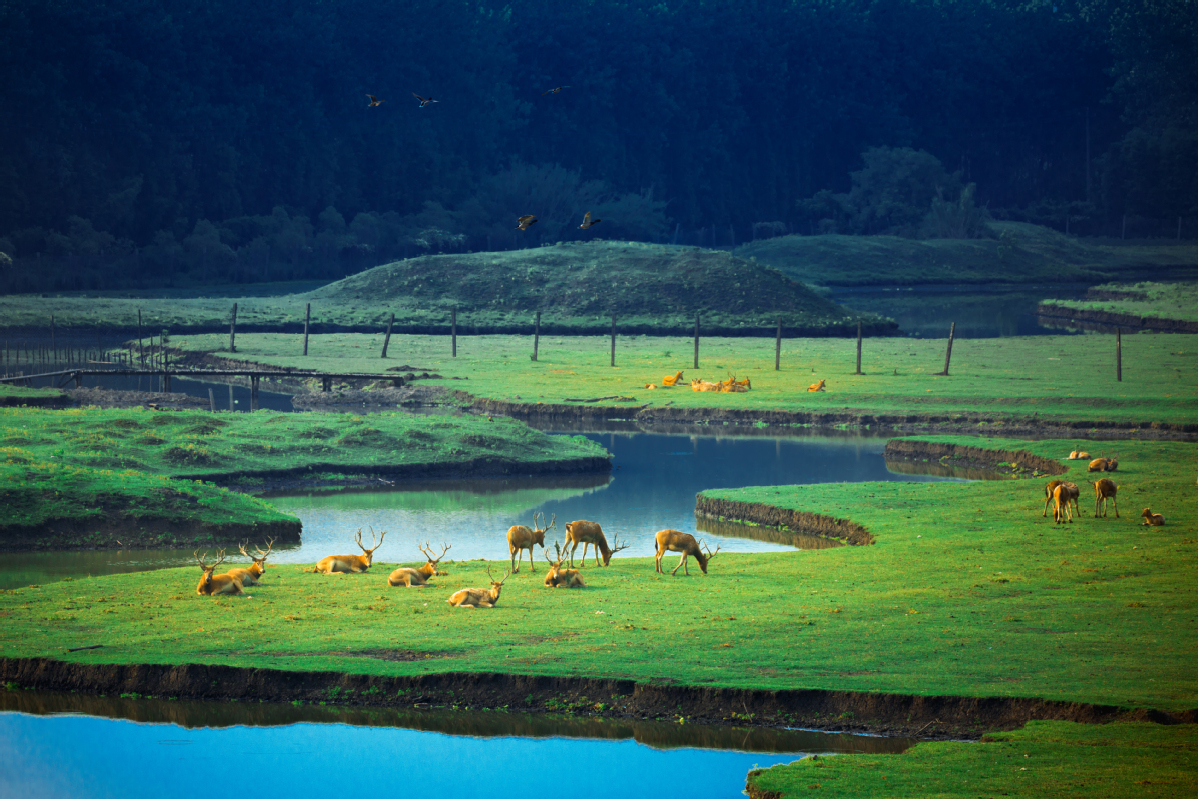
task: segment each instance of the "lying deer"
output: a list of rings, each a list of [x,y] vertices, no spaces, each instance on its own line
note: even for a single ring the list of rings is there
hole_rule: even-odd
[[[1099,515],[1099,506],[1102,505],[1102,514],[1105,518],[1107,514],[1107,499],[1114,503],[1116,518],[1119,518],[1116,495],[1117,493],[1117,486],[1108,478],[1103,478],[1091,484],[1094,488],[1096,497],[1095,514],[1096,519]]]
[[[362,532],[359,527],[356,536],[356,542],[363,551],[364,555],[337,555],[325,557],[318,562],[312,571],[325,574],[342,573],[365,573],[372,564],[373,553],[382,544],[386,531],[382,532],[378,538],[378,543],[368,549],[362,543]],[[374,533],[371,527],[372,543],[374,542]]]
[[[662,379],[662,387],[673,387],[682,382],[683,371],[678,371],[674,376],[664,376]]]
[[[394,570],[388,577],[388,582],[391,587],[403,586],[408,587],[422,587],[427,584],[428,580],[439,574],[436,567],[452,545],[443,544],[443,549],[439,556],[434,558],[431,552],[431,546],[426,544],[418,547],[421,552],[426,558],[427,563],[418,568],[401,567]]]
[[[826,391],[826,382],[823,378],[816,383],[811,385],[807,389],[808,392],[821,392]]]
[[[1118,464],[1117,459],[1109,458],[1098,458],[1093,460],[1089,463],[1088,470],[1090,472],[1113,471],[1117,470]]]
[[[238,546],[242,555],[250,558],[252,562],[248,568],[236,568],[228,571],[227,575],[238,579],[243,586],[252,586],[261,585],[259,580],[265,569],[265,562],[273,546],[274,537],[268,540],[268,550],[264,552],[256,546],[257,556],[250,555],[246,550],[248,540]]]
[[[573,567],[573,558],[578,545],[582,544],[584,548],[581,565],[585,566],[587,547],[593,545],[595,549],[596,565],[599,565],[599,556],[602,552],[604,566],[608,565],[613,554],[624,549],[628,548],[628,544],[619,545],[618,536],[614,539],[616,547],[610,548],[599,523],[583,520],[577,520],[566,524],[567,542],[566,547],[570,549],[570,566]]]
[[[1074,460],[1090,459],[1090,453],[1082,451],[1078,451],[1074,450],[1070,454],[1067,459]]]
[[[473,608],[478,607],[491,608],[496,605],[500,596],[501,587],[511,572],[505,573],[504,577],[498,582],[494,581],[488,566],[487,571],[491,589],[471,588],[461,589],[453,594],[446,602],[452,606]]]
[[[507,539],[511,560],[511,573],[518,573],[520,565],[517,561],[522,558],[522,552],[525,548],[529,551],[530,565],[530,571],[535,572],[533,554],[535,545],[540,545],[544,550],[545,546],[544,538],[547,530],[555,528],[556,515],[553,516],[549,526],[544,528],[540,527],[537,521],[537,513],[534,512],[533,529],[520,525],[510,527],[507,533]],[[544,524],[543,513],[540,513],[540,524]]]
[[[1048,507],[1054,500],[1054,493],[1056,488],[1060,485],[1071,485],[1076,487],[1075,484],[1060,480],[1054,480],[1049,482],[1045,486],[1045,490],[1046,500],[1042,517],[1046,517]],[[1077,512],[1081,513],[1079,507]],[[1081,495],[1079,490],[1078,495]]]
[[[719,391],[719,384],[706,381],[699,378],[695,378],[690,383],[692,390],[696,392],[712,392]]]
[[[720,550],[719,545],[714,553],[705,544],[701,546],[692,535],[670,529],[665,529],[656,533],[655,537],[656,545],[655,564],[657,573],[664,573],[661,567],[661,560],[667,551],[680,552],[681,556],[680,561],[671,574],[673,577],[679,567],[684,568],[684,573],[689,577],[688,557],[693,556],[698,563],[702,572],[706,575],[708,563]],[[703,549],[707,550],[705,554]]]
[[[207,556],[207,551],[201,557],[197,549],[193,554],[203,572],[202,577],[197,587],[197,594],[211,596],[223,594],[250,596],[244,593],[242,583],[235,577],[228,574],[214,575],[212,571],[225,560],[225,550],[221,548],[218,552],[218,560],[211,565],[206,565],[204,561]]]
[[[555,540],[556,561],[550,559],[547,553],[543,553],[550,567],[544,581],[544,586],[556,588],[560,587],[573,588],[587,587],[578,569],[566,569],[561,567],[567,556],[559,543]]]
[[[1150,526],[1163,526],[1165,522],[1163,515],[1151,512],[1150,508],[1145,508],[1141,515],[1144,519],[1143,525]]]
[[[1073,523],[1073,513],[1071,505],[1076,505],[1080,495],[1079,487],[1075,483],[1063,482],[1054,489],[1053,495],[1055,503],[1054,508],[1054,523],[1060,524],[1065,522],[1066,516],[1069,523]]]

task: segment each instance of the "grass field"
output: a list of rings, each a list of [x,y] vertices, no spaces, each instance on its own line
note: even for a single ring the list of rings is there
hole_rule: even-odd
[[[569,398],[622,397],[605,404],[660,407],[952,415],[973,412],[1004,420],[1110,421],[1146,426],[1153,422],[1198,423],[1198,349],[1186,335],[1136,335],[1123,338],[1123,382],[1115,382],[1113,336],[1045,336],[998,339],[958,339],[954,344],[950,378],[935,375],[944,368],[944,341],[886,338],[867,339],[863,346],[862,375],[855,375],[855,341],[831,339],[784,339],[781,371],[775,373],[773,340],[705,337],[701,342],[701,369],[692,369],[693,339],[622,336],[617,341],[617,368],[610,367],[610,340],[605,337],[541,337],[539,361],[531,362],[532,336],[458,336],[458,358],[451,358],[448,336],[392,336],[388,360],[380,360],[383,335],[335,334],[310,339],[308,357],[302,357],[302,336],[279,334],[246,334],[238,337],[238,357],[250,362],[319,370],[346,370],[379,373],[393,362],[469,379],[443,384],[479,397],[513,401],[559,403]],[[679,369],[686,379],[724,380],[728,375],[752,378],[752,391],[741,394],[694,392],[688,388],[646,390]],[[226,354],[227,336],[199,335],[178,338],[175,345],[192,352]],[[807,385],[826,378],[827,393],[806,393]]]
[[[1093,287],[1092,292],[1106,298],[1069,301],[1063,300],[1049,300],[1044,303],[1065,308],[1105,312],[1149,319],[1181,320],[1198,323],[1198,282],[1159,283],[1155,282],[1143,282],[1131,284],[1111,283]]]

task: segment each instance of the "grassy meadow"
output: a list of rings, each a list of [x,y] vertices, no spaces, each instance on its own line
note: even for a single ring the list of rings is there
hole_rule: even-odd
[[[1070,301],[1064,300],[1046,300],[1045,304],[1071,309],[1123,314],[1146,319],[1179,320],[1198,323],[1198,281],[1172,283],[1146,282],[1130,284],[1111,283],[1093,287],[1091,291],[1097,298]]]

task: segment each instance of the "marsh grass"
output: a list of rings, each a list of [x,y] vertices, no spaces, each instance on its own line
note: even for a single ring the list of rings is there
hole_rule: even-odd
[[[1198,321],[1198,282],[1158,283],[1152,281],[1132,284],[1111,283],[1094,287],[1095,291],[1108,292],[1112,299],[1046,300],[1044,303],[1070,309],[1101,311],[1151,319],[1183,320],[1193,322]]]

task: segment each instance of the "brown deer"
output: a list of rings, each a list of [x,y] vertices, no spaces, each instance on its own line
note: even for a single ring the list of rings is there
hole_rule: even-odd
[[[1091,461],[1088,466],[1088,472],[1116,471],[1118,467],[1118,463],[1117,459],[1111,458],[1098,458]]]
[[[683,371],[678,371],[674,376],[664,376],[661,381],[663,387],[673,387],[682,382]]]
[[[1042,518],[1046,516],[1048,507],[1054,500],[1054,490],[1060,485],[1075,485],[1075,484],[1060,480],[1055,480],[1048,482],[1045,486],[1046,501],[1044,506],[1044,510],[1042,514]],[[1077,512],[1081,513],[1079,507]]]
[[[816,383],[811,385],[807,389],[808,392],[822,392],[826,391],[826,382],[823,378]]]
[[[382,544],[386,531],[382,532],[378,538],[378,543],[368,549],[362,543],[362,532],[360,527],[356,534],[356,542],[363,551],[364,555],[337,555],[325,557],[318,562],[312,571],[325,574],[342,573],[365,573],[371,565],[374,551]],[[374,532],[371,527],[372,543],[374,542]]]
[[[196,590],[198,595],[213,596],[223,594],[250,596],[244,593],[242,583],[235,577],[228,574],[214,575],[212,571],[225,560],[225,550],[221,548],[218,552],[218,560],[210,566],[204,562],[208,554],[206,550],[204,555],[200,556],[197,549],[193,554],[201,568],[203,573]]]
[[[1082,451],[1075,450],[1070,453],[1067,459],[1074,460],[1082,460],[1091,458],[1090,453]]]
[[[703,380],[700,378],[695,378],[690,383],[692,390],[696,392],[714,392],[719,391],[719,384]]]
[[[570,549],[570,565],[573,569],[573,557],[579,544],[585,546],[581,565],[585,566],[587,547],[593,545],[595,549],[596,565],[599,566],[599,556],[602,552],[604,566],[608,565],[613,554],[624,549],[628,548],[628,544],[619,545],[618,536],[614,539],[614,548],[609,546],[600,525],[594,522],[583,520],[577,520],[566,524],[567,542],[566,547]]]
[[[1114,503],[1116,518],[1119,518],[1117,506],[1117,486],[1108,478],[1103,478],[1091,484],[1094,488],[1096,497],[1095,514],[1096,519],[1099,515],[1099,506],[1102,505],[1102,514],[1105,518],[1107,514],[1107,499]]]
[[[534,512],[533,529],[521,525],[511,526],[507,532],[507,539],[511,560],[511,573],[519,573],[520,565],[517,561],[522,558],[522,552],[525,548],[529,551],[530,565],[530,571],[535,572],[533,554],[535,545],[545,546],[544,538],[547,530],[555,528],[556,515],[554,514],[548,527],[541,528],[537,521],[537,513]],[[540,513],[540,524],[544,524],[543,513]]]
[[[500,581],[494,581],[488,566],[487,573],[491,585],[491,589],[471,588],[464,588],[454,593],[446,602],[452,606],[473,608],[477,607],[491,608],[496,605],[500,596],[501,587],[511,572],[507,572]]]
[[[1144,519],[1143,525],[1148,526],[1162,526],[1165,524],[1165,520],[1164,516],[1158,513],[1153,513],[1149,508],[1145,508],[1141,515]]]
[[[1054,523],[1060,524],[1065,522],[1066,516],[1069,523],[1073,523],[1073,511],[1071,505],[1076,505],[1081,492],[1076,484],[1068,482],[1062,482],[1053,490],[1054,506]]]
[[[687,564],[688,556],[693,556],[697,561],[702,572],[706,575],[708,563],[721,550],[719,545],[714,553],[704,544],[700,544],[692,535],[670,529],[666,529],[657,532],[655,536],[656,545],[655,564],[657,573],[664,573],[661,567],[661,560],[667,551],[681,552],[681,560],[670,575],[675,576],[678,568],[683,566],[685,575],[689,576],[689,568]]]
[[[566,558],[566,554],[559,543],[555,540],[556,561],[550,559],[547,553],[543,553],[550,567],[544,581],[544,586],[551,587],[582,588],[587,586],[578,569],[565,569],[562,565]]]
[[[388,577],[388,582],[391,587],[424,587],[430,578],[442,573],[437,571],[437,565],[452,545],[443,544],[443,549],[439,556],[434,558],[431,551],[431,547],[427,544],[418,547],[421,553],[425,555],[427,562],[423,566],[416,568],[401,567],[394,570]]]
[[[250,555],[246,550],[248,540],[238,546],[242,555],[250,558],[252,562],[248,568],[236,568],[228,571],[227,575],[237,578],[243,586],[252,586],[261,585],[259,580],[265,569],[265,562],[273,546],[274,537],[268,540],[268,549],[264,552],[256,546],[257,556]]]

